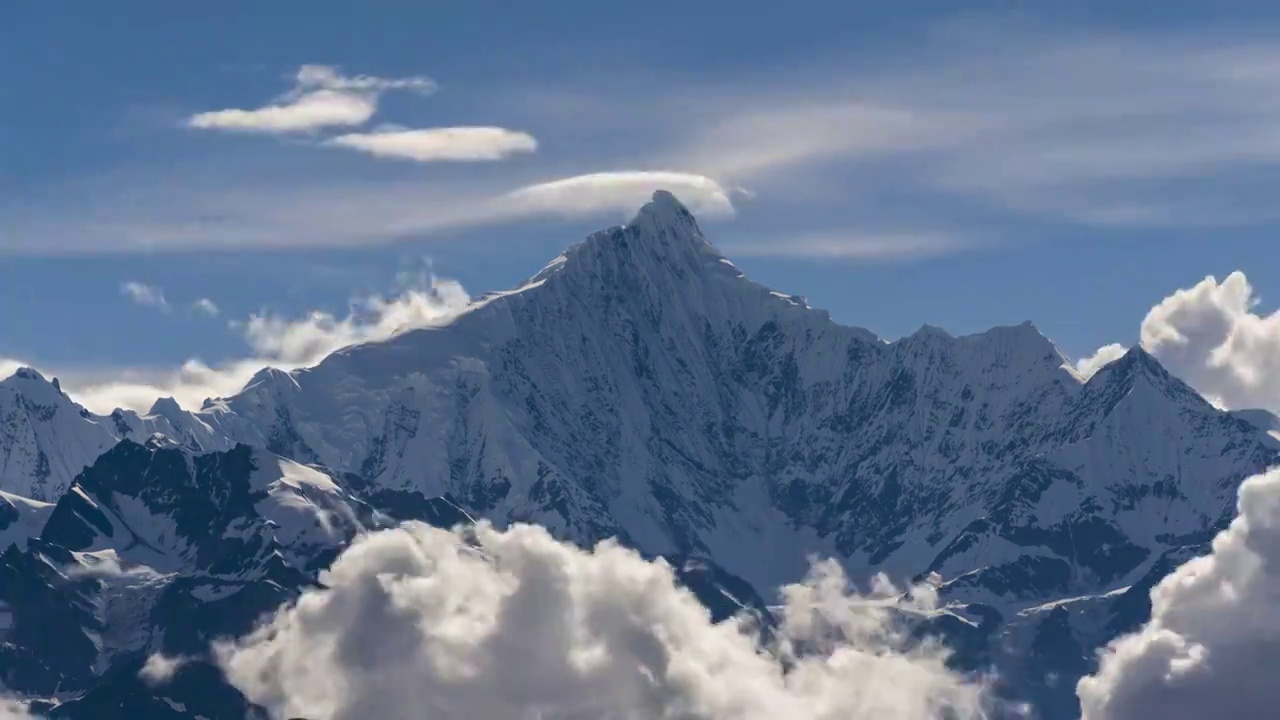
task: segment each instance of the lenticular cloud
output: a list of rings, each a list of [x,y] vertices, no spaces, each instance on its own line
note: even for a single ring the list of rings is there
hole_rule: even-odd
[[[671,568],[607,541],[588,551],[557,541],[537,526],[518,525],[503,532],[484,524],[454,533],[412,523],[359,538],[322,577],[323,588],[309,591],[250,636],[215,648],[220,663],[235,686],[278,718],[460,720],[651,720],[655,718],[722,720],[970,719],[982,717],[983,687],[946,669],[944,653],[928,645],[909,645],[893,621],[900,610],[929,610],[929,593],[901,597],[883,583],[867,596],[852,594],[837,564],[819,563],[804,583],[787,588],[775,640],[763,650],[744,620],[714,624],[696,598],[676,585]]]

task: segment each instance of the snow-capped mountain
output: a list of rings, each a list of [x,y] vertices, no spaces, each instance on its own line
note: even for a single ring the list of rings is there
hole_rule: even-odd
[[[111,561],[148,569],[196,607],[220,607],[221,587],[253,586],[254,612],[294,593],[359,529],[394,519],[421,519],[445,526],[469,516],[538,523],[578,543],[615,535],[645,553],[675,558],[683,579],[721,615],[740,605],[760,609],[771,590],[804,574],[810,554],[836,557],[859,579],[875,573],[936,583],[951,611],[933,627],[965,648],[957,661],[977,667],[1007,658],[1016,691],[1059,709],[1075,701],[1057,696],[1092,663],[1092,649],[1145,616],[1146,590],[1228,522],[1241,480],[1280,459],[1280,443],[1258,417],[1218,411],[1138,348],[1086,379],[1030,323],[957,338],[931,326],[893,343],[832,321],[826,312],[750,281],[706,241],[693,217],[673,196],[659,191],[630,224],[594,233],[514,290],[482,297],[449,323],[339,350],[309,370],[263,370],[238,394],[189,413],[162,401],[147,415],[92,416],[31,370],[0,384],[0,490],[57,506],[0,495],[0,541],[31,587],[46,587],[104,658],[103,636],[121,625],[101,616],[100,596],[119,581],[88,587],[40,569]],[[131,652],[154,640],[158,621],[151,611],[140,635],[113,642]],[[243,611],[216,611],[222,632],[253,621]],[[24,548],[20,538],[38,525],[41,538]]]
[[[124,437],[143,440],[155,433],[160,433],[195,450],[214,450],[230,447],[226,439],[183,410],[170,398],[159,398],[145,417],[128,410],[117,410],[107,416],[94,415],[65,394],[56,379],[48,381],[35,369],[21,368],[8,378],[0,379],[0,489],[39,501],[53,502],[65,492],[76,475]]]
[[[241,393],[197,412],[203,425],[302,462],[319,462],[382,490],[457,497],[469,511],[501,521],[533,520],[581,542],[615,534],[649,553],[699,552],[764,589],[800,576],[812,551],[840,557],[858,577],[879,570],[904,579],[936,571],[954,588],[981,588],[985,602],[1003,606],[1118,588],[1140,576],[1164,549],[1217,526],[1230,514],[1238,482],[1277,457],[1278,443],[1242,419],[1217,411],[1138,348],[1086,381],[1030,323],[957,338],[930,326],[895,343],[834,323],[825,312],[751,282],[705,240],[692,216],[669,194],[659,192],[631,224],[595,233],[515,290],[484,297],[451,323],[336,352],[311,370],[263,372]]]

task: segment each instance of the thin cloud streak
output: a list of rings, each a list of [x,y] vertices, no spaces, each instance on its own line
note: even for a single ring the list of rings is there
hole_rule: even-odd
[[[730,242],[721,245],[722,249],[730,256],[786,258],[819,258],[861,261],[884,261],[916,259],[951,254],[971,249],[980,244],[972,239],[940,232],[889,232],[861,234],[856,232],[790,236],[746,242]]]
[[[377,158],[427,162],[497,161],[516,154],[533,153],[537,148],[537,142],[529,133],[497,127],[470,126],[418,129],[384,129],[369,133],[349,133],[326,140],[326,145],[363,152]]]
[[[8,237],[0,235],[0,255],[73,255],[206,249],[343,247],[378,245],[465,228],[535,220],[600,216],[623,220],[647,201],[655,189],[670,189],[704,219],[733,216],[731,192],[706,176],[673,172],[624,171],[564,177],[501,189],[489,184],[465,186],[454,183],[388,180],[346,185],[313,183],[289,188],[277,183],[216,188],[188,195],[167,187],[156,187],[148,193],[133,192],[134,203],[116,203],[108,196],[79,216],[65,211],[40,213]],[[139,203],[153,210],[144,217],[131,214]],[[39,244],[22,241],[26,237],[41,237]]]

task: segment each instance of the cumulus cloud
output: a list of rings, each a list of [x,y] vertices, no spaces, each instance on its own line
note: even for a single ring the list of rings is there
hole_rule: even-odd
[[[118,407],[146,412],[158,397],[174,397],[185,409],[199,408],[204,399],[233,395],[258,371],[267,366],[288,370],[313,365],[335,350],[348,345],[387,338],[399,332],[444,321],[469,304],[469,297],[459,283],[441,278],[425,277],[402,281],[395,294],[354,299],[345,315],[314,311],[301,317],[262,313],[232,324],[242,333],[249,350],[245,357],[210,364],[198,359],[189,359],[177,367],[121,368],[86,371],[46,371],[46,376],[57,375],[64,389],[80,404],[96,412],[106,413]],[[29,363],[0,359],[0,378]]]
[[[199,113],[188,118],[187,126],[199,129],[262,133],[281,133],[310,132],[330,127],[357,126],[367,122],[376,112],[380,95],[389,90],[409,90],[421,93],[433,92],[436,86],[432,80],[422,77],[390,79],[371,76],[344,76],[334,67],[322,65],[303,65],[295,75],[295,87],[271,103],[254,109],[233,108]]]
[[[155,308],[165,312],[170,311],[170,306],[161,288],[134,281],[123,283],[120,287],[121,293],[140,305]]]
[[[1152,590],[1152,617],[1139,631],[1115,640],[1102,654],[1098,672],[1081,680],[1078,687],[1084,720],[1202,720],[1206,718],[1267,718],[1276,716],[1275,668],[1280,661],[1280,613],[1275,612],[1280,591],[1280,468],[1246,480],[1240,487],[1236,520],[1213,540],[1211,553],[1182,565]]]
[[[220,308],[214,301],[208,298],[200,298],[193,303],[192,308],[198,312],[211,317],[216,317],[220,315]]]
[[[1123,344],[1113,343],[1099,348],[1094,354],[1080,359],[1075,364],[1076,371],[1086,379],[1091,377],[1104,366],[1121,358],[1128,350]]]
[[[531,153],[537,149],[537,142],[529,133],[498,127],[474,126],[418,129],[384,129],[369,133],[349,133],[329,139],[325,144],[364,152],[375,157],[423,162],[454,161],[496,161],[518,153]]]
[[[667,564],[647,561],[609,540],[588,551],[555,541],[543,528],[519,524],[504,532],[484,524],[454,533],[414,523],[359,538],[322,576],[323,587],[309,591],[246,638],[214,647],[216,655],[231,682],[277,717],[490,719],[637,720],[660,717],[717,720],[852,718],[896,720],[981,718],[985,688],[946,669],[944,653],[929,644],[912,646],[893,621],[896,607],[928,612],[932,596],[901,596],[883,583],[866,596],[854,594],[835,563],[818,564],[804,584],[787,588],[777,644],[763,650],[743,622],[712,623],[707,612],[688,591],[678,588]]]
[[[1232,410],[1261,408],[1280,413],[1280,310],[1267,314],[1258,312],[1260,301],[1244,273],[1237,270],[1220,282],[1211,275],[1190,288],[1179,289],[1159,302],[1147,313],[1140,326],[1140,344],[1169,370],[1193,387],[1215,405]],[[1078,361],[1076,369],[1086,376],[1122,354],[1126,348],[1118,343],[1101,347],[1093,356]]]
[[[161,685],[171,680],[182,667],[191,660],[181,656],[167,656],[160,653],[154,653],[149,656],[139,672],[139,677],[150,685]]]
[[[604,212],[629,213],[640,207],[659,189],[672,191],[693,213],[710,217],[726,217],[735,214],[729,191],[714,180],[703,175],[663,171],[621,171],[584,174],[525,186],[499,198],[499,204],[506,212],[518,215],[557,214],[567,216],[581,216]]]
[[[1143,346],[1171,370],[1201,392],[1223,406],[1234,409],[1262,407],[1275,411],[1280,409],[1280,321],[1280,311],[1264,314],[1258,312],[1260,301],[1244,273],[1236,271],[1221,281],[1209,276],[1191,288],[1178,290],[1151,309],[1142,323],[1141,338]]]
[[[257,353],[274,361],[295,365],[311,364],[337,349],[353,344],[388,338],[404,330],[428,325],[448,316],[468,303],[470,298],[460,284],[450,280],[434,279],[428,289],[410,289],[391,299],[374,296],[356,302],[344,318],[322,311],[314,311],[303,318],[291,318],[275,315],[252,315],[242,326],[246,340]]]

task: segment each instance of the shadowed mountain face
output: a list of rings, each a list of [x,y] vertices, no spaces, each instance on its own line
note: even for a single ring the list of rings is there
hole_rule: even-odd
[[[26,513],[44,522],[38,536],[14,540],[0,554],[0,676],[8,688],[28,695],[57,699],[36,706],[51,718],[102,720],[145,718],[266,718],[227,683],[208,657],[212,641],[246,635],[261,618],[316,584],[320,573],[357,533],[412,520],[447,529],[475,521],[450,499],[400,492],[373,491],[368,502],[330,474],[245,445],[200,455],[157,436],[143,446],[125,439],[82,472],[55,506],[28,506]],[[720,620],[743,610],[767,617],[767,606],[748,584],[702,559],[672,558],[678,577]],[[185,660],[171,680],[153,688],[138,675],[147,657],[156,653]]]
[[[169,578],[145,591],[188,612],[243,591],[252,610],[209,629],[167,629],[154,612],[138,623],[149,639],[124,642],[126,650],[177,642],[186,652],[216,632],[235,632],[313,578],[358,529],[406,518],[446,525],[467,517],[536,522],[579,544],[614,535],[647,554],[668,556],[715,613],[759,607],[775,587],[803,576],[810,553],[839,558],[856,579],[882,571],[901,581],[931,577],[954,612],[935,629],[967,649],[962,664],[1007,663],[1016,686],[1055,708],[1064,707],[1060,684],[1088,669],[1094,647],[1145,615],[1145,589],[1229,521],[1240,481],[1278,458],[1277,443],[1250,419],[1217,411],[1138,348],[1085,381],[1029,323],[957,338],[929,326],[894,343],[832,322],[826,313],[749,281],[704,239],[693,217],[670,194],[658,193],[630,224],[595,233],[513,291],[483,297],[447,324],[336,352],[314,368],[290,373],[265,369],[239,394],[188,413],[160,402],[148,415],[91,416],[39,376],[7,381],[0,394],[1,489],[58,504],[0,501],[0,542],[19,542],[4,557],[75,613],[116,628],[80,598],[100,591],[91,585],[36,578],[37,556],[67,552],[82,565],[108,551]],[[23,548],[24,529],[38,525],[42,543]],[[1033,667],[1016,660],[1029,652],[1046,658]]]

